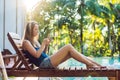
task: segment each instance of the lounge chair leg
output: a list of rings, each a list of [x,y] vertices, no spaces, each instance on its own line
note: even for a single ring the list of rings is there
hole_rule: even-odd
[[[116,76],[117,79],[115,80],[120,80],[120,70],[118,70],[117,73],[117,78]]]
[[[5,66],[2,55],[1,50],[0,51],[0,64],[2,69],[1,72],[3,76],[3,78],[4,80],[8,80],[8,77]]]
[[[108,80],[116,80],[116,77],[109,77]]]
[[[27,78],[25,77],[22,79],[25,80]]]

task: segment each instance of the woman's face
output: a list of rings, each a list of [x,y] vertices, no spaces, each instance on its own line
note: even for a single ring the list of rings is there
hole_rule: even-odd
[[[39,33],[39,28],[37,24],[36,23],[33,29],[33,35],[34,37],[38,35]]]

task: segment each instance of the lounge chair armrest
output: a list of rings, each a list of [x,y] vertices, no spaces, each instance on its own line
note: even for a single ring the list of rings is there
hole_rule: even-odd
[[[3,57],[4,62],[7,66],[9,64],[12,59],[15,63],[18,55],[16,54],[5,54],[7,55],[2,55]]]
[[[3,59],[8,58],[15,58],[19,55],[15,54],[7,55],[9,54],[5,55],[3,55]]]

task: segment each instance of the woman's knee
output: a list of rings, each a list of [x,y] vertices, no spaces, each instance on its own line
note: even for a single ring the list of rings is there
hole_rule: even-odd
[[[74,47],[70,44],[68,44],[65,46],[69,49],[73,48]]]

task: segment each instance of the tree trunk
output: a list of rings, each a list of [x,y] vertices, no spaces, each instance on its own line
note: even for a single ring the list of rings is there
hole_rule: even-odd
[[[108,28],[108,38],[109,48],[112,52],[113,48],[111,37],[110,28],[111,27],[110,24],[109,20],[107,20]],[[111,56],[113,56],[112,53],[111,51]]]
[[[83,11],[84,7],[83,6],[83,1],[80,6],[80,10],[81,14],[80,12],[81,17],[80,24],[81,24],[80,27],[80,41],[81,49],[81,53],[84,54],[83,49],[83,19],[84,21],[83,16]]]
[[[94,46],[93,50],[93,54],[97,53],[96,52],[95,47],[96,49],[96,45],[95,36],[95,29],[96,31],[95,25],[96,21],[95,20],[93,24],[94,34],[94,42],[93,46]]]

